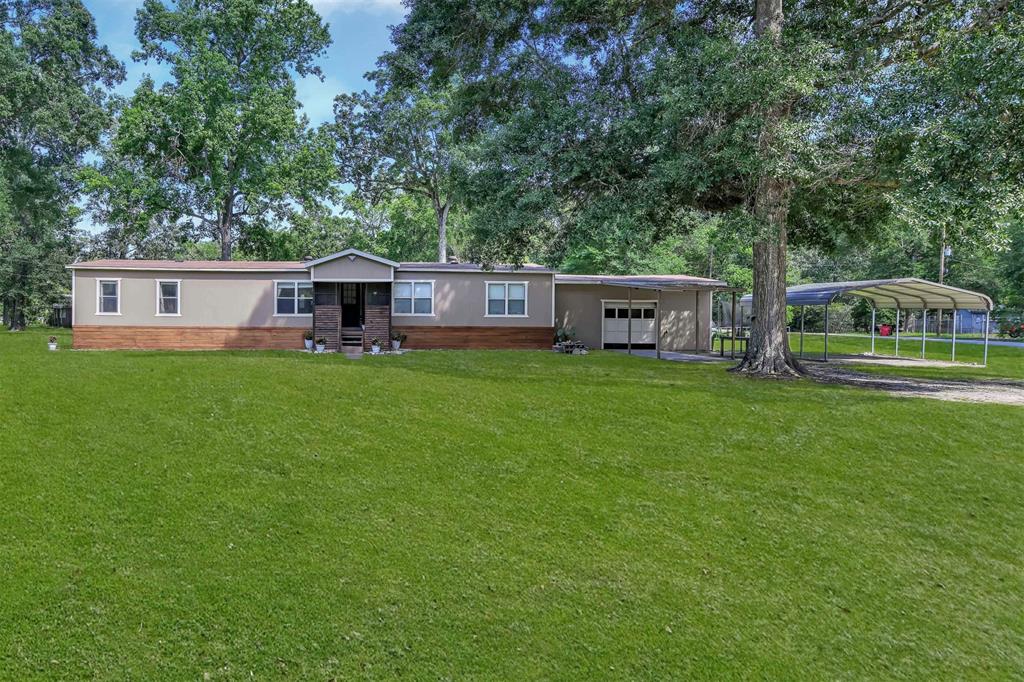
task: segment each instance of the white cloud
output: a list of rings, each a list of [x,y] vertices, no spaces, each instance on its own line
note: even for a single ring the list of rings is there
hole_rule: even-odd
[[[335,12],[349,13],[356,12],[365,12],[377,14],[404,14],[405,10],[401,0],[310,0],[316,10],[325,15]]]

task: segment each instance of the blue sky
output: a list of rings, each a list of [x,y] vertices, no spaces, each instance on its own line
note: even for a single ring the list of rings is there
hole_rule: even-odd
[[[377,57],[390,47],[390,32],[388,27],[401,22],[403,11],[400,0],[311,0],[329,26],[333,42],[321,64],[325,77],[324,83],[314,77],[298,81],[298,93],[307,114],[315,125],[331,118],[333,98],[338,92],[360,90],[368,86],[362,75],[374,67]],[[131,52],[138,47],[134,32],[134,14],[142,0],[84,0],[96,19],[99,41],[107,45],[127,67],[127,80],[117,88],[121,94],[130,94],[144,74],[149,73],[159,84],[166,75],[166,70],[156,63],[136,63],[131,60]]]

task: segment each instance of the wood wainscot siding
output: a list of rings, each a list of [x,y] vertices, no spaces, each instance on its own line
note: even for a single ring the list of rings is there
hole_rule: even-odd
[[[470,326],[395,326],[394,331],[408,335],[402,348],[417,349],[550,349],[553,343],[554,327]]]
[[[290,327],[170,327],[104,325],[100,326],[74,326],[72,348],[80,349],[190,350],[259,349],[298,350],[303,348],[303,329]]]
[[[340,305],[318,305],[314,305],[314,339],[322,337],[326,339],[326,350],[333,351],[338,351],[340,347],[340,327],[341,309]]]
[[[380,338],[382,348],[389,349],[391,328],[390,305],[375,305],[367,303],[364,310],[364,332],[363,337],[364,351],[369,352],[373,338]]]

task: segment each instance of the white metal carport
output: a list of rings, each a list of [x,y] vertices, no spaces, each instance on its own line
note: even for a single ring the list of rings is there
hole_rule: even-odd
[[[984,364],[987,365],[989,341],[989,321],[993,304],[991,299],[984,294],[916,278],[889,279],[804,284],[787,288],[787,305],[799,306],[820,305],[825,306],[825,349],[824,360],[828,360],[829,307],[838,297],[846,295],[855,296],[868,300],[872,307],[871,338],[871,353],[875,354],[875,318],[877,309],[895,309],[897,317],[895,328],[895,351],[898,356],[899,346],[900,314],[903,310],[922,309],[924,325],[921,336],[921,357],[924,358],[927,335],[927,310],[932,309],[950,309],[954,310],[952,336],[952,361],[956,359],[956,310],[985,310],[984,347]],[[750,305],[753,297],[749,295],[742,298],[743,305]],[[801,351],[803,347],[803,315],[801,315]]]

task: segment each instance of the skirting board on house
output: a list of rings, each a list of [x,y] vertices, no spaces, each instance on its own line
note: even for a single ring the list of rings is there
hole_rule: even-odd
[[[304,328],[290,327],[236,327],[134,326],[105,325],[101,326],[74,326],[72,348],[77,349],[123,349],[178,350],[261,349],[302,349]]]
[[[407,326],[395,325],[393,320],[393,330],[408,335],[402,348],[415,349],[543,349],[550,348],[553,341],[554,327],[492,326],[429,326],[411,325]]]

